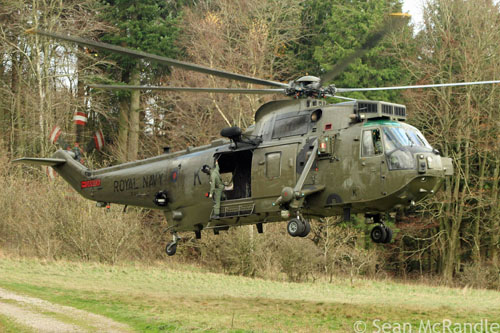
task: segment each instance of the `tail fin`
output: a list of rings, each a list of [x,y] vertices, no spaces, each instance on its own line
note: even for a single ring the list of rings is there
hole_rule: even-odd
[[[23,163],[37,165],[37,166],[46,165],[53,167],[58,172],[75,190],[83,195],[81,188],[81,183],[89,178],[91,171],[74,159],[74,153],[62,150],[57,150],[51,158],[29,158],[27,157],[18,159],[11,161],[14,163]]]

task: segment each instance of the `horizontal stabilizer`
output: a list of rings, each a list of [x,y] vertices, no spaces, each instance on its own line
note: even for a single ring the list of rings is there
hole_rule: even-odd
[[[60,165],[66,163],[66,159],[54,158],[30,158],[27,157],[18,159],[12,161],[12,163],[22,163],[36,165],[40,165],[55,166]]]

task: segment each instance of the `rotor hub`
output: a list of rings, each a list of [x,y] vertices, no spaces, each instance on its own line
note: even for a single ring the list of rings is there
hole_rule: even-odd
[[[296,80],[289,83],[289,87],[285,89],[285,94],[292,97],[299,98],[324,98],[330,95],[334,96],[336,89],[334,85],[330,85],[326,87],[321,87],[321,79],[317,77],[307,75],[309,76],[304,76]]]

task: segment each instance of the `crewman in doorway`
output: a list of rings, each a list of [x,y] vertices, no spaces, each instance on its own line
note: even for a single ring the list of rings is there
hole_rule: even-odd
[[[220,219],[220,204],[222,195],[224,188],[224,184],[220,174],[218,161],[216,159],[215,163],[215,167],[211,169],[210,176],[211,182],[210,196],[214,202],[213,214],[212,218],[216,219]]]

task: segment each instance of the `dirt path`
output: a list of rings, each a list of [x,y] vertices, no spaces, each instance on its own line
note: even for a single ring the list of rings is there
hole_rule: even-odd
[[[33,329],[38,332],[131,332],[132,330],[127,325],[116,322],[108,318],[71,307],[55,304],[41,299],[19,295],[4,289],[0,288],[0,313],[8,317],[22,325]]]

